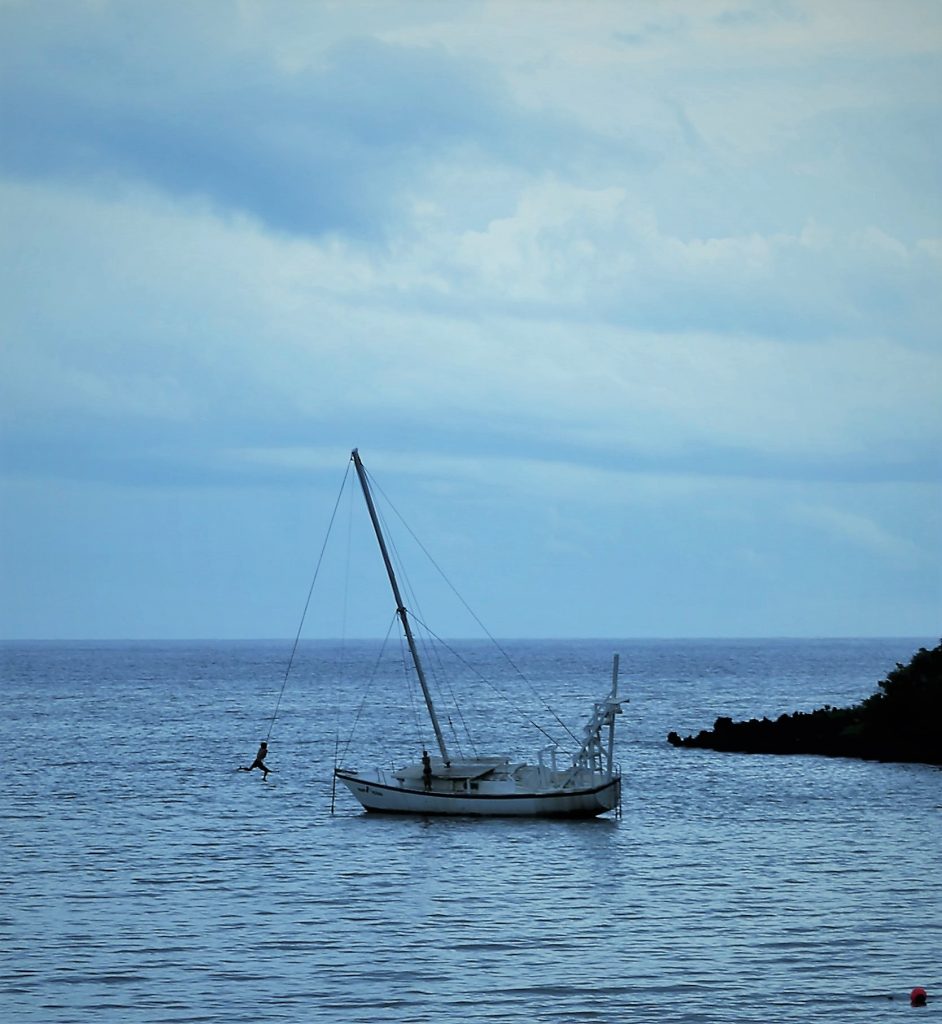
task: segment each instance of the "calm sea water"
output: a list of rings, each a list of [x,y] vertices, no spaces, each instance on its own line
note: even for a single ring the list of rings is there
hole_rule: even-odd
[[[282,687],[289,645],[279,643],[7,645],[2,650],[4,785],[0,791],[2,839],[0,923],[0,1018],[25,1022],[549,1022],[870,1022],[942,1019],[942,772],[933,768],[802,757],[755,757],[671,749],[665,733],[698,731],[720,714],[743,717],[859,701],[892,667],[935,638],[917,640],[533,642],[507,644],[510,654],[573,730],[608,685],[612,650],[622,652],[622,692],[631,699],[619,724],[625,789],[622,817],[586,822],[427,820],[367,816],[344,791],[331,815],[331,774],[338,746],[359,723],[344,761],[356,767],[414,756],[424,737],[401,671],[375,666],[378,644],[311,644],[298,657],[271,733],[271,780],[235,771],[266,734]],[[543,743],[488,690],[465,724],[494,736],[478,750],[532,756]],[[918,983],[937,997],[925,1010],[910,1010],[907,992]],[[515,702],[530,707],[531,693],[510,680]]]

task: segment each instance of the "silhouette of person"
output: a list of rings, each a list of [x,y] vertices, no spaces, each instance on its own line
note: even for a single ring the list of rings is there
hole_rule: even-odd
[[[432,773],[430,757],[427,750],[423,750],[422,760],[423,770],[423,784],[426,791],[430,790]]]
[[[266,741],[261,741],[258,752],[251,766],[239,766],[239,770],[249,772],[258,767],[263,773],[263,781],[267,781],[267,776],[271,770],[265,765],[264,760],[268,753],[268,746]]]

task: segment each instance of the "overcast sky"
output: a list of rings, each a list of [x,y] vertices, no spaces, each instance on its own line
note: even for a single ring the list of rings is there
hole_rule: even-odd
[[[713,0],[646,2],[335,2],[3,0],[0,4],[2,284],[0,635],[10,638],[285,637],[293,634],[351,447],[493,633],[504,636],[939,636],[942,619],[942,117],[942,6],[935,0]],[[350,634],[384,631],[351,613]],[[446,614],[440,634],[466,635]]]

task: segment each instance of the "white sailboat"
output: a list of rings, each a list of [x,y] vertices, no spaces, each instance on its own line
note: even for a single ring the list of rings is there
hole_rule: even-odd
[[[367,811],[405,814],[584,818],[596,816],[620,807],[621,776],[614,763],[615,717],[622,711],[618,695],[618,654],[614,658],[610,694],[594,703],[594,710],[584,730],[584,740],[569,764],[558,768],[555,747],[541,752],[536,766],[499,756],[451,757],[445,740],[410,623],[371,494],[369,481],[357,450],[352,451],[352,457],[392,590],[398,615],[437,742],[438,754],[394,770],[379,769],[363,770],[335,768],[335,779],[343,783]],[[550,755],[550,764],[544,764],[544,754]]]

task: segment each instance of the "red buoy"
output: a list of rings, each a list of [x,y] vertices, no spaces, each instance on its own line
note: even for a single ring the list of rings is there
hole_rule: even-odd
[[[912,989],[910,996],[912,1007],[919,1007],[926,1006],[927,1000],[927,994],[924,988],[918,986]]]

